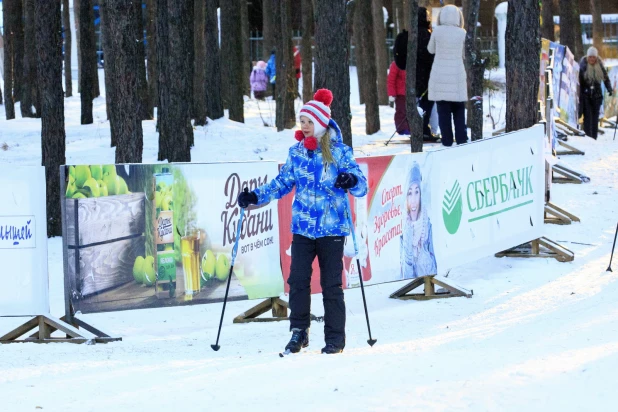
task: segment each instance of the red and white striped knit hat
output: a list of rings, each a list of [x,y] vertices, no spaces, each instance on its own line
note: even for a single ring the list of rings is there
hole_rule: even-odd
[[[331,116],[330,106],[332,102],[333,98],[332,92],[327,89],[318,89],[314,95],[314,100],[311,100],[304,105],[302,107],[299,113],[299,120],[301,116],[305,116],[311,119],[314,124],[314,136],[319,139],[326,132]]]

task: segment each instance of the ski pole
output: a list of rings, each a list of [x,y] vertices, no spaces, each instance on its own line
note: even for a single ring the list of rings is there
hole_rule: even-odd
[[[616,231],[613,244],[612,251],[610,256],[610,260],[608,268],[606,271],[613,272],[611,268],[611,265],[615,248],[616,244],[616,239],[618,236],[618,225],[617,223]]]
[[[364,308],[368,330],[369,338],[366,342],[372,347],[378,340],[372,338],[368,313],[365,294],[364,290],[364,286],[360,262],[358,255],[358,249],[354,226],[352,219],[351,209],[350,204],[348,197],[347,191],[346,189],[345,199],[350,226],[351,231],[353,240],[356,259],[359,275],[361,289],[363,300]]]
[[[613,139],[614,141],[616,138],[616,132],[618,129],[618,116],[617,116],[615,124],[615,129]]]
[[[237,253],[238,245],[240,238],[241,229],[243,221],[244,213],[245,209],[241,207],[240,210],[240,215],[237,227],[235,243],[232,251],[231,266],[229,271],[227,284],[224,298],[222,311],[220,320],[216,342],[213,346],[212,344],[211,347],[214,351],[218,351],[221,348],[218,344],[221,330],[230,286],[232,274],[233,269]],[[245,188],[244,191],[248,193],[248,188]]]
[[[407,120],[407,118],[403,118],[396,126],[396,130],[395,131],[388,140],[385,144],[386,147],[390,142],[391,140],[397,132],[397,131],[403,122]]]

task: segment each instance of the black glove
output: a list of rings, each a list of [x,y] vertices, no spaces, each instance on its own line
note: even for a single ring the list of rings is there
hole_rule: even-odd
[[[354,175],[350,173],[343,172],[338,175],[335,183],[335,187],[338,188],[346,190],[355,187],[358,181],[358,178]]]
[[[237,201],[239,206],[242,208],[246,208],[251,204],[257,204],[258,200],[257,196],[254,191],[250,192],[245,187],[245,190],[239,194]]]

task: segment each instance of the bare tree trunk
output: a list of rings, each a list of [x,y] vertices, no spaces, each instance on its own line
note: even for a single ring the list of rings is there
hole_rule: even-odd
[[[205,31],[206,56],[210,56],[205,61],[205,73],[206,109],[207,115],[212,119],[218,119],[224,116],[223,104],[221,94],[221,62],[218,38],[217,4],[219,0],[206,0]]]
[[[157,34],[156,30],[157,10],[157,0],[147,0],[146,10],[147,12],[147,24],[146,28],[147,32],[147,70],[148,92],[148,99],[147,112],[150,119],[154,119],[154,109],[157,105],[158,95],[157,53]]]
[[[361,42],[360,47],[366,51],[364,60],[357,65],[362,73],[362,77],[366,83],[365,86],[365,108],[366,134],[370,135],[380,131],[380,124],[378,98],[376,60],[372,52],[375,48],[374,34],[372,16],[372,0],[355,0],[359,2],[356,7],[356,12],[359,17],[359,24],[358,28],[362,28],[361,35]]]
[[[100,18],[100,23],[102,38],[102,45],[105,58],[105,62],[104,79],[106,92],[105,96],[106,102],[106,114],[110,124],[110,132],[111,137],[110,142],[110,147],[116,147],[118,133],[115,129],[117,123],[112,121],[112,111],[115,106],[114,103],[114,77],[110,74],[114,69],[115,65],[114,58],[115,54],[112,49],[112,44],[111,33],[107,13],[108,7],[106,1],[102,1],[99,8]]]
[[[14,2],[19,0],[5,0],[3,4],[4,44],[4,99],[6,120],[11,120],[15,118],[14,98],[13,89],[15,85],[14,80],[14,74],[13,70],[14,66],[13,62],[14,58],[14,25],[17,17],[14,14],[15,11]]]
[[[476,30],[479,14],[480,0],[467,0],[465,9],[466,39],[465,47],[466,53],[465,60],[467,75],[469,100],[467,106],[467,124],[471,131],[472,140],[478,140],[483,138],[483,83],[485,67],[486,67],[485,59],[482,58],[480,48],[476,36]]]
[[[168,17],[168,9],[167,0],[156,0],[157,4],[157,36],[156,38],[157,48],[158,96],[157,107],[157,129],[159,133],[159,138],[158,145],[159,149],[158,156],[158,161],[162,161],[167,159],[167,141],[172,138],[172,131],[169,123],[170,115],[169,111],[171,105],[170,101],[169,72],[169,40]]]
[[[40,101],[38,101],[36,41],[35,40],[36,32],[34,10],[35,12],[34,0],[24,0],[25,21],[24,28],[24,55],[23,68],[24,72],[21,93],[21,103],[20,107],[22,117],[40,117]]]
[[[295,92],[294,94],[295,76],[293,61],[292,47],[291,37],[292,33],[291,26],[291,12],[289,0],[271,0],[273,3],[273,14],[275,25],[278,21],[278,25],[273,26],[275,31],[276,63],[276,126],[278,131],[295,127],[294,104]]]
[[[20,101],[23,93],[24,81],[24,57],[25,53],[24,42],[24,15],[23,0],[13,0],[15,9],[14,10],[14,15],[16,19],[14,23],[15,28],[13,32],[14,36],[14,44],[13,51],[14,57],[13,64],[14,88],[13,93],[15,102]]]
[[[305,103],[313,98],[313,62],[312,39],[314,32],[314,17],[312,0],[302,0],[302,32],[301,51],[303,59],[302,62],[302,68],[303,94],[302,98]]]
[[[48,237],[62,235],[60,201],[61,195],[59,170],[61,165],[66,164],[65,153],[64,103],[62,86],[61,15],[61,4],[60,0],[35,1],[36,31],[36,43],[38,58],[38,80],[41,96],[41,130],[42,164],[45,168],[46,174],[46,190],[47,232]]]
[[[264,61],[268,61],[271,53],[275,46],[275,33],[274,29],[275,25],[274,15],[273,2],[269,0],[262,0],[263,22],[263,57]],[[279,25],[277,22],[277,27]]]
[[[229,119],[238,122],[244,122],[244,101],[243,97],[244,85],[244,74],[243,55],[242,34],[240,5],[243,0],[229,0],[221,2],[221,42],[222,70],[225,75],[226,92],[227,104],[229,108]]]
[[[359,93],[359,104],[365,104],[367,97],[367,89],[368,79],[364,78],[366,72],[361,68],[367,59],[366,54],[367,49],[363,48],[363,33],[365,30],[362,25],[362,18],[360,10],[362,8],[361,4],[361,0],[354,0],[354,8],[352,16],[353,20],[353,28],[355,61],[357,73]]]
[[[590,4],[592,17],[593,29],[593,43],[594,47],[598,49],[600,55],[603,55],[603,38],[604,36],[602,18],[602,3],[598,0],[590,0]]]
[[[92,0],[78,0],[80,3],[80,23],[79,27],[80,33],[80,40],[79,40],[81,56],[81,63],[79,79],[81,94],[81,124],[93,124],[93,118],[94,81],[97,74],[94,70],[93,59],[96,64],[96,55],[94,33],[94,18]]]
[[[315,62],[315,89],[324,88],[331,90],[334,99],[331,105],[331,116],[337,123],[341,130],[344,143],[353,148],[351,128],[350,89],[348,43],[346,25],[341,23],[346,22],[346,0],[315,0],[315,41],[316,45]]]
[[[160,101],[160,108],[165,119],[165,137],[160,137],[159,158],[171,162],[191,162],[191,156],[190,149],[193,142],[193,130],[191,125],[190,98],[192,91],[192,61],[193,39],[190,27],[193,21],[192,11],[193,7],[193,2],[179,2],[175,0],[167,0],[163,5],[159,4],[159,11],[166,13],[167,33],[157,30],[162,40],[167,42],[167,58],[159,57],[159,62],[165,64],[165,79],[168,83],[167,88],[167,101]],[[161,91],[162,84],[158,83]]]
[[[406,27],[405,22],[407,15],[404,15],[403,10],[403,0],[393,0],[393,20],[396,25],[396,32],[397,34],[403,31]]]
[[[206,5],[206,0],[194,0],[194,17],[195,21],[194,28],[194,59],[193,82],[193,107],[192,111],[196,126],[203,126],[207,124],[206,101],[206,86],[205,81],[206,71],[205,67],[206,63],[205,25]]]
[[[412,11],[417,9],[418,7],[418,1],[406,0],[401,0],[402,7],[403,25],[403,29],[407,30],[409,31],[411,27],[411,22],[409,18],[408,17]]]
[[[142,1],[133,1],[135,18],[134,19],[136,38],[136,42],[138,46],[136,50],[137,55],[136,59],[138,103],[139,107],[138,113],[141,120],[152,120],[153,117],[148,113],[148,103],[149,99],[148,90],[148,84],[146,74],[146,51],[144,41],[144,26],[142,6]]]
[[[411,135],[410,137],[412,153],[423,151],[423,127],[422,120],[417,108],[416,71],[417,63],[418,35],[418,0],[409,0],[407,8],[407,21],[409,33],[408,36],[408,43],[406,69],[406,112]]]
[[[75,36],[77,52],[78,64],[78,88],[77,92],[81,94],[81,84],[79,78],[81,75],[81,58],[80,35],[80,8],[81,0],[74,0],[73,5],[74,18],[75,26]]]
[[[247,0],[240,0],[241,21],[242,37],[243,75],[243,94],[251,97],[251,90],[249,78],[252,70],[252,62],[250,50],[250,35]]]
[[[541,9],[542,13],[542,22],[541,33],[542,37],[551,41],[555,41],[553,16],[554,14],[554,0],[542,0],[542,5]]]
[[[509,0],[506,34],[506,59],[505,63],[506,69],[506,132],[509,132],[533,126],[537,121],[537,103],[539,83],[539,57],[541,44],[540,40],[539,5],[538,0]]]
[[[62,0],[62,15],[64,31],[63,30],[64,38],[64,63],[65,85],[65,97],[72,97],[72,87],[71,56],[72,38],[70,20],[69,0]]]
[[[114,95],[110,105],[110,126],[113,134],[112,138],[116,143],[115,163],[142,163],[143,141],[141,103],[139,93],[139,55],[138,48],[144,45],[136,39],[137,19],[141,17],[136,13],[135,1],[131,0],[106,0],[100,4],[104,9],[104,18],[106,35],[105,48],[105,55],[106,65],[105,74],[107,84],[114,84]]]
[[[568,47],[574,55],[577,60],[583,55],[582,30],[579,9],[579,0],[560,0],[560,43]],[[520,7],[518,2],[516,7]]]
[[[378,105],[388,105],[388,97],[386,81],[388,68],[388,54],[386,44],[386,31],[384,21],[383,4],[383,0],[372,0],[372,9],[374,38],[377,76]]]

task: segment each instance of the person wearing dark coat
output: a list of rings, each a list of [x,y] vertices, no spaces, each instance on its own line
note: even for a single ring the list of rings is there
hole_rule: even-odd
[[[429,124],[434,102],[428,99],[428,88],[429,78],[435,56],[428,52],[427,48],[431,35],[431,22],[427,8],[418,7],[418,40],[416,74],[416,94],[419,106],[424,111],[423,120],[423,130],[424,140],[435,140],[436,136],[431,131]],[[407,53],[408,33],[405,29],[397,36],[394,46],[394,60],[390,66],[387,81],[389,100],[395,103],[396,111],[394,120],[399,134],[410,134],[406,113],[406,73]]]
[[[587,136],[597,139],[600,107],[603,101],[603,95],[601,85],[602,81],[611,97],[613,92],[610,80],[602,61],[598,55],[598,50],[594,47],[590,47],[587,52],[587,56],[583,57],[580,62],[579,82],[580,84],[580,97],[579,114],[584,116],[584,130]]]

